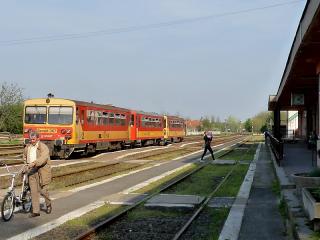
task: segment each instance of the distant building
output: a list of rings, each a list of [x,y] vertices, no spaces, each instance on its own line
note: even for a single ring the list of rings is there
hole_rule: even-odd
[[[203,133],[199,131],[199,129],[201,125],[201,124],[200,120],[186,120],[186,134],[189,135],[199,135]]]
[[[288,137],[293,137],[297,134],[298,130],[298,111],[288,111]]]

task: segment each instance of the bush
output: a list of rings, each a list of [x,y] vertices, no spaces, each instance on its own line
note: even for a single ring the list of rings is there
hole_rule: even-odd
[[[318,168],[312,171],[307,175],[310,177],[320,177],[320,168]]]

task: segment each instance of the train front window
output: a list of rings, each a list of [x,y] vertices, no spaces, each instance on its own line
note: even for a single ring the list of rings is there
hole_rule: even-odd
[[[71,107],[49,107],[48,122],[50,124],[57,124],[68,125],[72,124],[73,118],[73,108]]]
[[[47,112],[46,107],[32,106],[27,106],[25,109],[25,123],[30,124],[45,124],[47,120]]]

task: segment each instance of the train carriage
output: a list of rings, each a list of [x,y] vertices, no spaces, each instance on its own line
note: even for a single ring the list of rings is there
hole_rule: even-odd
[[[109,105],[104,105],[66,99],[52,98],[40,98],[36,99],[26,100],[24,104],[24,135],[25,143],[28,143],[28,131],[33,130],[39,132],[41,140],[47,144],[50,150],[50,155],[64,158],[69,156],[73,152],[83,152],[87,153],[105,149],[120,149],[129,139],[129,131],[128,131],[130,116],[130,110]]]
[[[186,134],[186,130],[185,121],[184,119],[176,116],[164,116],[165,125],[164,132],[164,138],[166,142],[182,142]]]
[[[134,145],[139,146],[153,145],[157,145],[164,144],[164,137],[163,133],[164,123],[164,116],[154,113],[148,113],[140,111],[131,111],[130,137],[130,139]]]
[[[24,107],[23,121],[24,127],[24,142],[28,144],[28,132],[32,130],[39,132],[41,140],[47,144],[50,150],[50,155],[54,157],[67,158],[74,152],[93,153],[99,150],[105,150],[120,149],[126,146],[130,146],[163,145],[167,142],[178,142],[182,141],[185,135],[185,128],[184,119],[174,116],[165,116],[155,113],[149,113],[131,110],[110,105],[105,105],[73,100],[57,98],[40,98],[25,100]]]

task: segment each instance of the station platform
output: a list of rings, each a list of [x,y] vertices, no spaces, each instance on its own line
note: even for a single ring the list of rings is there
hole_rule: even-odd
[[[314,150],[308,149],[307,144],[303,140],[295,142],[284,143],[284,157],[279,167],[271,151],[271,157],[279,183],[281,187],[281,196],[285,201],[287,208],[289,220],[286,224],[287,231],[292,239],[297,239],[302,240],[307,239],[311,239],[314,233],[308,224],[308,219],[303,209],[302,202],[300,198],[297,194],[297,190],[291,175],[297,173],[304,173],[309,172],[316,169],[316,153]]]
[[[284,146],[284,157],[280,164],[281,164],[281,166],[284,170],[288,177],[289,175],[296,173],[309,172],[314,169],[316,168],[316,152],[307,148],[307,144],[303,141],[302,140],[295,143],[285,143]]]
[[[241,227],[238,238],[240,240],[267,240],[271,239],[284,240],[288,239],[285,233],[285,228],[278,207],[278,197],[272,190],[272,185],[276,178],[276,177],[272,168],[272,162],[271,153],[267,145],[262,144],[259,156],[256,162],[256,168],[254,177],[248,201],[245,209]]]

